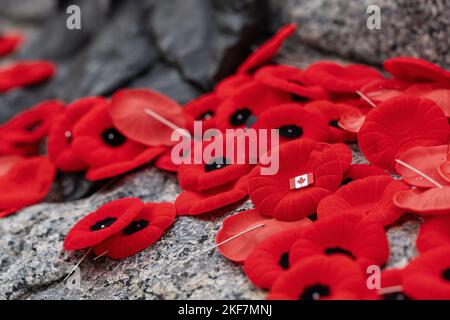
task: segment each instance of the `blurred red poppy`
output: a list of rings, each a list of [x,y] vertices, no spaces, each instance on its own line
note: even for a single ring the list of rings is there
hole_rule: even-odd
[[[450,72],[449,72],[434,64],[425,60],[412,57],[397,57],[395,58],[387,59],[383,65],[384,69],[396,78],[403,81],[412,82],[450,82]]]
[[[51,63],[43,61],[21,61],[0,69],[0,93],[8,91],[17,88],[41,83],[53,77],[56,72],[56,67]]]

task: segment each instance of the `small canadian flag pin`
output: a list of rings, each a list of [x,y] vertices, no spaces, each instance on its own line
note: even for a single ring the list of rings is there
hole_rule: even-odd
[[[314,183],[314,178],[313,173],[309,173],[307,174],[301,175],[290,179],[289,182],[291,191],[292,190],[296,190],[308,187]]]

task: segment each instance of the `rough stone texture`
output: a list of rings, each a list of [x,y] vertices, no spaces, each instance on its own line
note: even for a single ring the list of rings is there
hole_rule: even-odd
[[[303,0],[270,0],[274,26],[289,21],[296,21],[299,26],[299,38],[308,45],[352,59],[374,64],[380,64],[387,58],[402,55],[414,56],[424,58],[450,69],[450,21],[448,15],[450,11],[450,2],[446,0],[423,1],[407,0],[392,1],[388,0],[319,0],[315,1]],[[366,12],[368,5],[378,5],[381,10],[381,30],[369,30],[365,24],[369,15]]]

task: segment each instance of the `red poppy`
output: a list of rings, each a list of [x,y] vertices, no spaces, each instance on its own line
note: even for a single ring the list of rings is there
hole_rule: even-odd
[[[385,171],[375,166],[367,164],[354,164],[350,166],[350,168],[346,171],[345,171],[341,185],[345,185],[353,181],[364,178],[372,176],[389,176]]]
[[[405,92],[405,94],[419,97],[429,99],[435,102],[443,111],[446,117],[450,119],[450,72],[449,75],[449,80],[448,84],[442,83],[416,84],[408,88]]]
[[[330,137],[328,142],[341,142],[352,141],[356,140],[356,134],[343,130],[339,127],[338,122],[344,114],[351,112],[356,112],[359,110],[352,106],[346,104],[338,103],[333,103],[329,101],[324,100],[320,100],[309,103],[305,105],[305,109],[325,119],[329,127]]]
[[[89,98],[83,98],[68,105],[64,113],[59,116],[53,123],[49,134],[47,148],[49,156],[58,169],[67,172],[76,172],[88,169],[88,165],[83,161],[81,160],[72,146],[73,136],[72,132],[75,125],[89,112],[94,108],[107,105],[107,101],[101,97],[91,97]]]
[[[361,88],[360,92],[364,95],[365,98],[370,100],[370,102],[376,105],[386,101],[403,94],[406,89],[412,84],[407,82],[400,81],[396,79],[382,79],[380,80],[376,80],[372,82]],[[371,107],[374,106],[370,103]]]
[[[373,176],[357,180],[346,185],[337,190],[336,193],[325,198],[320,202],[317,211],[319,218],[343,213],[359,215],[367,215],[375,218],[384,225],[389,225],[397,221],[404,212],[404,210],[397,208],[392,201],[394,195],[399,191],[409,189],[403,182],[394,180],[388,176]]]
[[[328,99],[329,97],[328,93],[319,86],[308,86],[303,83],[302,79],[303,75],[303,71],[295,67],[280,65],[276,65],[274,66],[267,66],[260,69],[255,75],[255,79],[270,87],[283,91],[288,92],[296,96],[312,99]]]
[[[256,229],[242,235],[237,238],[218,247],[219,250],[223,256],[232,261],[241,263],[245,261],[248,257],[262,241],[291,228],[304,228],[313,223],[307,219],[304,219],[292,222],[287,222],[278,220],[261,215],[256,209],[245,211],[229,217],[225,219],[220,230],[216,236],[216,244],[219,244],[244,231],[252,228]],[[257,227],[263,224],[261,227]]]
[[[305,226],[300,226],[291,228],[276,234],[259,243],[245,261],[244,271],[250,280],[258,287],[264,289],[270,289],[277,278],[292,266],[289,265],[289,252],[292,245],[295,242],[299,239],[305,228]]]
[[[215,92],[220,98],[225,99],[230,97],[243,86],[254,81],[252,75],[242,74],[235,74],[228,77],[224,79],[215,86]]]
[[[52,163],[46,157],[31,157],[33,158],[14,159],[10,159],[8,165],[2,169],[3,173],[0,176],[0,190],[2,190],[0,197],[0,218],[11,214],[22,208],[39,202],[44,199],[50,190],[55,177],[56,171]]]
[[[48,62],[42,61],[32,61],[24,62],[22,61],[6,67],[0,68],[0,93],[8,91],[17,88],[36,84],[41,83],[49,79],[54,75],[56,71],[56,67],[52,64]]]
[[[450,82],[450,73],[440,67],[425,60],[411,57],[399,57],[386,60],[383,65],[384,69],[396,78],[408,82],[433,82],[437,81]]]
[[[259,115],[269,108],[280,105],[284,103],[290,102],[290,95],[286,93],[266,86],[258,82],[254,81],[241,87],[233,96],[227,99],[218,107],[216,118],[216,125],[219,130],[224,131],[228,128],[240,128],[251,127]]]
[[[404,292],[413,299],[424,300],[446,300],[450,299],[450,247],[442,247],[427,252],[421,255],[410,263],[404,270],[403,283]]]
[[[247,177],[245,176],[237,180],[221,186],[201,192],[189,191],[183,191],[176,199],[175,203],[177,211],[177,215],[181,216],[186,215],[199,215],[213,212],[220,209],[230,206],[244,199],[248,195],[247,186]]]
[[[400,96],[381,104],[369,112],[366,120],[358,135],[359,145],[363,153],[370,162],[380,167],[394,172],[395,168],[395,159],[408,149],[418,146],[442,145],[448,142],[449,134],[449,126],[446,118],[441,109],[432,101],[409,96]]]
[[[450,183],[443,178],[438,171],[439,166],[446,160],[448,153],[449,147],[446,145],[439,146],[423,147],[421,146],[410,149],[400,155],[399,160],[417,169],[428,176],[441,185],[445,186],[450,184]],[[410,169],[399,163],[396,163],[396,170],[409,185],[425,188],[431,188],[436,187],[436,185]]]
[[[147,248],[160,239],[162,235],[168,227],[172,225],[176,217],[174,204],[169,203],[147,203],[137,216],[121,230],[98,244],[94,248],[95,255],[104,255],[116,260],[125,258],[133,255]]]
[[[64,250],[79,250],[94,246],[98,244],[114,234],[122,230],[130,224],[140,213],[145,206],[138,198],[125,198],[112,201],[102,206],[93,212],[83,218],[73,227],[65,238],[64,245]]]
[[[114,126],[126,137],[147,146],[172,145],[171,136],[174,129],[148,114],[150,112],[158,116],[180,128],[185,128],[186,120],[181,107],[178,103],[163,95],[154,91],[147,89],[122,89],[113,94],[109,111]]]
[[[20,44],[21,44],[23,40],[23,36],[20,34],[13,33],[10,33],[6,34],[0,35],[0,57],[7,55],[15,51]]]
[[[129,139],[122,135],[114,126],[108,112],[108,105],[99,105],[82,118],[75,126],[73,132],[73,147],[79,157],[90,166],[87,176],[88,180],[100,180],[116,176],[125,173],[143,165],[154,159],[166,149],[162,147],[149,148]]]
[[[36,105],[32,108],[21,113],[6,123],[0,126],[0,132],[2,139],[17,145],[39,144],[43,138],[47,136],[50,130],[52,124],[56,117],[60,115],[64,110],[64,105],[62,102],[55,100],[49,100]]]
[[[364,270],[371,265],[383,266],[389,256],[389,248],[388,241],[383,226],[375,219],[358,214],[342,213],[321,218],[307,229],[299,240],[292,246],[291,251],[290,259],[291,264],[297,263],[308,257],[318,255],[326,255],[328,256],[341,255],[358,262]]]
[[[368,66],[355,64],[344,66],[331,62],[323,61],[325,62],[317,62],[312,64],[304,71],[303,78],[305,83],[309,85],[314,85],[323,87],[327,91],[339,93],[353,93],[360,89],[365,85],[377,79],[383,79],[383,76],[376,70]]]
[[[37,155],[39,152],[40,146],[39,144],[27,143],[18,143],[0,139],[0,155],[7,155],[28,156]]]
[[[340,160],[334,148],[327,144],[317,143],[309,139],[301,139],[280,146],[279,150],[271,150],[279,153],[279,169],[277,175],[262,175],[261,170],[267,167],[261,163],[249,174],[249,189],[250,197],[261,214],[275,217],[276,219],[292,221],[306,217],[314,213],[320,200],[334,191],[339,187],[342,177],[342,170]],[[313,182],[302,188],[292,190],[290,183],[293,178],[300,178],[311,173],[313,177]]]
[[[159,156],[155,162],[155,167],[161,170],[169,172],[174,173],[178,172],[179,168],[179,165],[174,163],[172,160],[172,149],[170,148],[163,153]]]
[[[344,130],[349,132],[350,133],[358,133],[366,120],[366,114],[363,113],[359,110],[354,110],[345,113],[341,115],[340,119],[338,121],[338,126]]]
[[[215,127],[215,120],[214,118],[218,107],[224,100],[214,93],[210,93],[193,100],[184,106],[183,111],[185,115],[189,120],[187,124],[187,128],[191,133],[194,132],[194,121],[202,121],[202,129],[205,131],[211,129]]]
[[[342,143],[334,143],[336,144],[331,144],[331,146],[337,154],[340,161],[342,172],[346,172],[351,166],[352,160],[352,152],[351,150],[346,144]]]
[[[363,274],[357,264],[343,257],[336,256],[331,258],[322,256],[316,256],[304,260],[293,267],[278,278],[273,285],[270,293],[267,299],[274,300],[350,300],[363,299],[369,294]]]
[[[294,24],[288,24],[279,29],[278,31],[271,39],[266,42],[247,58],[245,62],[238,68],[238,73],[249,73],[262,66],[269,63],[278,52],[281,47],[286,39],[290,37],[296,30],[297,26]]]
[[[292,103],[290,104],[284,104],[268,110],[262,113],[258,118],[255,124],[252,128],[256,130],[263,129],[279,129],[279,143],[281,144],[292,141],[292,140],[302,138],[308,138],[320,142],[327,141],[329,133],[326,122],[320,117],[306,110],[299,104]],[[268,141],[271,141],[269,131],[268,136],[269,136]]]
[[[416,244],[416,246],[421,253],[434,249],[438,247],[449,246],[450,244],[450,216],[439,216],[437,217],[432,217],[422,224],[420,228],[419,233]]]
[[[393,199],[394,203],[396,206],[405,210],[420,214],[428,215],[449,214],[450,212],[450,187],[447,186],[442,188],[432,188],[424,191],[417,189],[413,189],[406,191],[401,191],[396,194]]]
[[[380,294],[380,298],[383,300],[411,300],[411,298],[406,295],[401,288],[402,288],[403,284],[403,270],[395,269],[389,269],[391,270],[386,270],[381,273],[381,291],[388,289],[392,289],[385,293]]]

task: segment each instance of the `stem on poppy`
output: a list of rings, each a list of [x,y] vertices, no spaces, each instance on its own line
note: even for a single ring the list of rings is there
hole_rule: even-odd
[[[371,106],[374,108],[377,106],[372,100],[363,93],[361,91],[357,90],[356,93],[365,101]]]
[[[437,187],[442,189],[443,187],[442,185],[432,178],[426,174],[410,165],[398,159],[395,160],[395,161],[400,164],[414,172],[419,175],[433,184]]]
[[[377,291],[378,294],[381,295],[389,294],[403,291],[403,287],[400,285],[396,286],[389,287],[383,288],[382,288]]]
[[[263,223],[257,225],[247,229],[225,240],[206,249],[202,251],[201,251],[199,255],[201,255],[212,250],[221,246],[235,239],[248,233],[257,229],[265,226],[265,224]]]
[[[93,261],[96,261],[107,254],[109,251],[108,249],[107,251],[106,251],[99,255],[94,258]]]
[[[63,282],[65,282],[73,273],[86,258],[93,249],[93,247],[91,247],[83,256],[73,268],[64,279]]]
[[[185,132],[185,130],[179,127],[173,123],[157,113],[152,110],[148,109],[145,109],[144,112],[148,115],[172,129],[172,130],[181,132],[181,134],[187,138],[191,138],[190,134]]]

